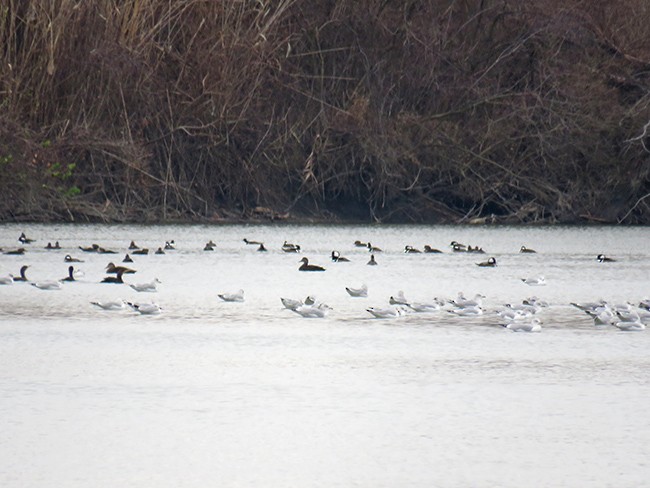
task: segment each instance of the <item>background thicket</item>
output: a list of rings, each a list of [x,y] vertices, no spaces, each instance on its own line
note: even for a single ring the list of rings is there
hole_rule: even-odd
[[[650,223],[650,4],[645,0],[403,0],[323,0],[318,2],[295,0],[4,0],[0,7],[0,219],[144,220],[313,217],[390,221],[470,222],[589,222]]]

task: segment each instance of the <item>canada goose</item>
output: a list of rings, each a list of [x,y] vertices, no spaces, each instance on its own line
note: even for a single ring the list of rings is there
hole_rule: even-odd
[[[13,278],[14,282],[25,282],[29,281],[26,276],[26,270],[27,270],[29,266],[27,265],[23,265],[20,269],[20,273],[19,271],[20,276],[16,277]]]
[[[309,264],[308,258],[307,257],[303,257],[299,262],[304,263],[299,267],[299,271],[325,271],[325,268],[321,267],[321,266]]]
[[[68,267],[68,276],[60,280],[60,281],[71,282],[76,281],[76,280],[73,273],[74,273],[74,268],[72,265]]]

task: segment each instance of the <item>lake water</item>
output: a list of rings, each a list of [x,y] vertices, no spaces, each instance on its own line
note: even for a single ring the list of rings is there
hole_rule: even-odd
[[[0,248],[16,248],[21,231],[36,239],[23,256],[0,255],[0,276],[17,273],[22,264],[31,265],[26,274],[31,281],[63,278],[67,273],[66,253],[85,260],[76,266],[84,276],[56,291],[43,291],[22,282],[0,287],[0,485],[4,487],[320,487],[635,487],[647,485],[650,474],[650,418],[644,410],[650,400],[650,340],[647,332],[622,332],[614,327],[599,327],[569,302],[605,299],[615,304],[650,297],[650,228],[598,227],[310,226],[273,225],[177,226],[24,225],[0,224]],[[388,298],[402,290],[410,300],[422,301],[483,293],[486,314],[478,318],[455,317],[445,311],[414,313],[395,319],[374,319],[365,308],[388,306]],[[124,275],[127,284],[161,280],[157,293],[138,293],[126,285],[99,284],[108,261],[120,262],[131,239],[153,250],[173,238],[178,248],[163,255],[134,256],[135,275]],[[515,333],[501,327],[494,310],[506,303],[518,303],[533,294],[551,304],[539,314],[544,324],[542,334]],[[304,298],[309,294],[333,307],[325,319],[306,319],[282,307],[279,297]],[[104,312],[89,302],[116,298],[157,303],[163,308],[158,316],[145,316],[129,310]],[[368,252],[352,244],[359,239],[381,247],[377,267],[367,266]],[[452,239],[485,248],[487,255],[449,252]],[[327,268],[325,273],[302,273],[297,270],[302,255]],[[115,256],[84,253],[77,248],[95,243],[119,251]],[[441,254],[403,254],[405,244],[422,248],[426,243],[445,251]],[[244,303],[223,303],[216,294],[241,289],[246,293]],[[368,284],[368,298],[351,298],[344,289]],[[270,252],[260,253],[241,242],[244,237],[263,241]],[[520,278],[545,275],[547,286],[529,288]],[[301,244],[301,255],[279,250],[284,240]],[[352,262],[330,263],[329,254],[336,248]],[[495,269],[475,266],[491,255],[499,261]],[[594,258],[602,252],[618,260],[599,264]],[[44,251],[46,242],[59,241],[63,250]],[[201,250],[210,238],[217,244],[214,252]],[[537,254],[519,254],[522,244],[537,250]]]

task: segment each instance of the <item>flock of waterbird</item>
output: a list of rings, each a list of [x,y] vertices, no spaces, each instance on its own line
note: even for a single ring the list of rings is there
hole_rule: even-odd
[[[431,302],[417,302],[407,299],[402,290],[388,298],[388,305],[384,307],[367,306],[366,311],[376,319],[394,319],[415,313],[445,312],[455,317],[480,317],[487,313],[482,301],[487,297],[480,294],[467,298],[461,291],[455,299],[434,298]],[[613,326],[622,331],[642,331],[650,321],[650,299],[641,300],[637,305],[626,303],[613,305],[601,300],[591,303],[570,303],[593,319],[594,327]],[[548,303],[532,295],[517,304],[506,304],[490,312],[498,319],[499,325],[514,332],[540,332],[542,328],[541,311],[549,307]],[[64,282],[75,282],[81,273],[70,264],[66,276],[58,280],[30,281],[26,275],[29,265],[22,265],[17,276],[10,274],[0,277],[0,285],[11,285],[15,283],[28,283],[41,290],[62,290]],[[280,301],[285,309],[305,318],[324,318],[332,308],[311,295],[302,300],[281,297]],[[92,301],[91,305],[107,311],[130,309],[142,315],[153,315],[161,313],[162,309],[157,303],[135,302],[120,300]],[[105,268],[106,276],[100,282],[108,284],[126,284],[123,276],[137,273],[134,268],[109,262]],[[355,247],[367,249],[371,256],[366,265],[375,266],[379,264],[374,255],[384,251],[371,243],[357,240],[353,243]],[[485,254],[482,247],[462,244],[453,240],[449,245],[451,252]],[[132,290],[143,293],[156,292],[160,280],[156,278],[150,282],[127,284]],[[132,255],[146,255],[151,252],[131,241],[122,263],[133,263]],[[223,302],[244,302],[244,289],[231,292],[224,292],[217,295]],[[309,263],[308,257],[301,257],[298,272],[324,272],[326,267]],[[84,253],[109,254],[118,254],[118,252],[95,244],[77,247]],[[347,294],[353,298],[368,298],[368,286],[364,284],[359,287],[345,287]],[[403,253],[443,253],[427,244],[420,250],[411,245],[406,245]],[[543,276],[520,278],[524,284],[531,286],[545,286],[546,282]],[[151,254],[162,254],[176,250],[176,243],[171,239]],[[284,253],[301,253],[301,246],[285,241],[280,248]],[[248,246],[257,246],[257,252],[268,252],[263,242],[243,238],[243,243]],[[330,258],[333,263],[351,262],[337,250],[332,250]],[[25,255],[27,247],[19,247],[14,249],[0,250],[5,255]],[[493,256],[474,264],[480,267],[495,267],[498,263]],[[30,246],[37,241],[22,233],[18,239],[23,246]],[[83,259],[65,253],[63,261],[69,263],[83,263]],[[617,260],[600,253],[595,259],[601,263],[609,263]],[[44,250],[63,250],[58,241],[53,244],[48,242]],[[203,251],[214,251],[217,245],[211,240],[205,244]],[[522,245],[519,253],[531,254],[537,251]]]

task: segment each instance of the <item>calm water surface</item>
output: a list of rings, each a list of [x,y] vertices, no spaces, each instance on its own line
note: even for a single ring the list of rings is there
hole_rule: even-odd
[[[597,327],[569,303],[603,298],[616,304],[650,297],[650,228],[534,228],[394,226],[196,226],[0,225],[0,248],[16,248],[21,230],[37,240],[23,256],[0,255],[0,275],[17,274],[21,264],[29,264],[28,276],[31,281],[63,278],[68,272],[62,256],[69,253],[86,261],[77,265],[84,277],[58,291],[42,291],[20,282],[0,289],[0,487],[198,487],[213,486],[236,487],[522,487],[636,487],[646,485],[650,474],[650,419],[644,410],[650,399],[649,332],[623,333],[612,327]],[[484,294],[488,313],[479,319],[456,318],[444,311],[379,321],[365,311],[368,306],[384,307],[400,289],[414,302],[455,297],[459,291]],[[131,239],[153,250],[174,238],[178,249],[161,256],[134,256],[135,275],[124,276],[129,284],[161,280],[157,294],[138,293],[125,285],[100,284],[107,261],[120,262]],[[535,294],[552,305],[540,313],[544,329],[540,334],[513,333],[500,327],[494,309]],[[333,307],[325,319],[306,319],[282,308],[280,297],[303,298],[310,294]],[[157,303],[164,309],[159,316],[142,316],[130,311],[107,312],[90,305],[90,301],[116,298]],[[366,266],[368,252],[352,245],[358,238],[383,248],[376,267]],[[450,253],[450,240],[483,246],[487,255]],[[427,243],[444,251],[441,255],[405,255],[406,244],[421,248]],[[77,247],[95,243],[121,252],[114,256],[83,253]],[[326,273],[298,273],[301,256],[327,267]],[[216,294],[244,289],[244,303],[222,303]],[[369,298],[350,298],[344,289],[367,283]],[[530,288],[519,279],[544,274],[548,286]],[[301,255],[283,253],[279,248],[285,239],[303,246]],[[244,237],[266,242],[266,255],[241,242]],[[336,248],[352,262],[331,264],[328,256]],[[499,261],[497,268],[481,268],[474,264],[492,255]],[[599,252],[617,258],[616,263],[596,263]],[[59,240],[62,251],[45,251],[45,243]],[[214,252],[201,251],[210,238],[218,244]],[[522,244],[537,250],[538,254],[519,254]]]

